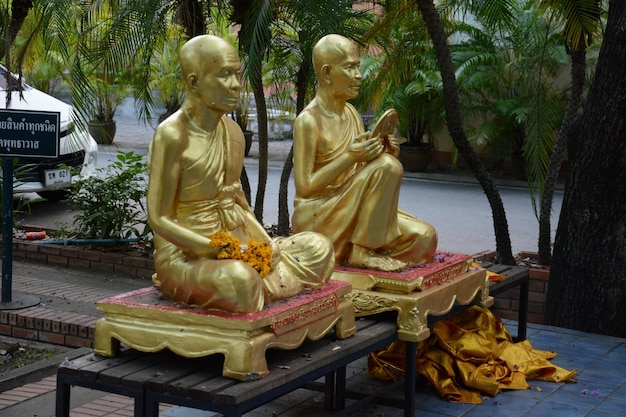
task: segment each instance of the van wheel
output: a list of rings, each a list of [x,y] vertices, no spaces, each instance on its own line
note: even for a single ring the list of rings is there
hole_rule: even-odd
[[[39,196],[46,199],[47,200],[56,202],[67,199],[69,195],[69,190],[61,189],[60,190],[42,191],[38,192]]]

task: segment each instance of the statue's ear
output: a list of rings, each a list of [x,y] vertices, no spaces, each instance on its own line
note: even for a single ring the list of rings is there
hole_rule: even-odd
[[[329,84],[331,83],[330,74],[331,70],[331,66],[328,64],[326,64],[321,67],[321,73],[323,81],[327,84]]]
[[[186,80],[187,82],[187,86],[188,90],[195,90],[197,87],[198,76],[194,73],[189,73],[187,76]]]

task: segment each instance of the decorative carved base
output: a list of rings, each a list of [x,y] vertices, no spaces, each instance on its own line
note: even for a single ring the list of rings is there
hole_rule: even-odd
[[[348,283],[331,279],[325,287],[273,303],[260,312],[253,314],[234,314],[197,308],[183,307],[167,299],[153,286],[106,299],[96,304],[97,308],[104,313],[104,317],[96,322],[94,353],[105,356],[116,356],[119,350],[120,343],[143,352],[153,352],[168,349],[184,357],[200,357],[218,353],[224,354],[223,376],[244,381],[260,379],[269,373],[264,352],[269,348],[294,349],[300,346],[306,338],[317,340],[334,328],[338,338],[347,338],[356,332],[354,309],[352,303],[347,297],[352,287]]]
[[[448,313],[457,304],[466,305],[476,301],[483,307],[490,307],[493,303],[493,297],[489,296],[489,280],[485,271],[470,270],[464,273],[448,279],[444,282],[421,291],[406,293],[383,291],[377,291],[354,288],[349,296],[354,305],[357,316],[367,316],[389,311],[397,311],[398,339],[405,341],[418,342],[427,339],[430,334],[428,323],[428,315],[442,315]]]
[[[408,293],[415,291],[421,291],[444,283],[469,270],[472,260],[471,256],[464,254],[438,251],[433,262],[425,264],[410,266],[400,272],[389,272],[340,266],[335,267],[333,278],[350,282],[355,289],[370,290],[377,290]]]

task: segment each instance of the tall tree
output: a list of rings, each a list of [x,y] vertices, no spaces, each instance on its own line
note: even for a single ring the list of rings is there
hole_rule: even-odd
[[[565,113],[558,136],[552,150],[549,164],[542,185],[540,201],[538,250],[539,262],[544,265],[549,265],[551,261],[551,225],[552,205],[559,172],[565,156],[567,135],[579,114],[581,106],[586,77],[586,52],[594,37],[598,33],[600,18],[600,4],[598,0],[587,0],[575,2],[568,0],[542,0],[543,5],[552,9],[557,17],[562,21],[563,33],[568,53],[571,58],[571,68],[570,72],[571,86]]]
[[[626,272],[626,180],[626,47],[626,1],[614,0],[609,3],[607,22],[594,79],[587,98],[583,114],[569,134],[568,147],[570,166],[570,177],[566,187],[556,238],[546,305],[545,320],[547,324],[626,338]]]
[[[231,0],[232,6],[231,20],[236,24],[240,25],[239,39],[240,51],[243,55],[244,69],[244,75],[248,80],[252,89],[256,103],[259,149],[258,181],[254,209],[255,216],[259,222],[263,224],[264,201],[268,171],[268,128],[267,105],[262,76],[262,68],[263,62],[269,52],[271,43],[271,25],[273,21],[275,0]]]
[[[2,32],[2,42],[0,42],[0,59],[4,58],[17,35],[33,4],[33,0],[12,0],[9,7],[9,2],[6,0],[4,5],[0,7],[0,21]],[[7,58],[7,64],[11,64]]]
[[[501,197],[495,183],[482,162],[475,153],[464,131],[459,105],[459,97],[456,84],[455,73],[450,50],[445,32],[433,0],[414,0],[419,8],[432,40],[437,57],[442,79],[444,94],[444,103],[449,132],[459,153],[466,161],[469,167],[481,186],[491,207],[496,241],[496,250],[498,263],[513,264],[514,260],[506,215]]]

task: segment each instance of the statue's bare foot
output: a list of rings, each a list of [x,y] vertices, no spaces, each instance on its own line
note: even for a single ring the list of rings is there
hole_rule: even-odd
[[[348,259],[348,264],[354,267],[368,269],[373,269],[390,272],[397,272],[403,270],[407,265],[405,262],[386,256],[372,252],[366,249],[355,246],[354,247]]]

